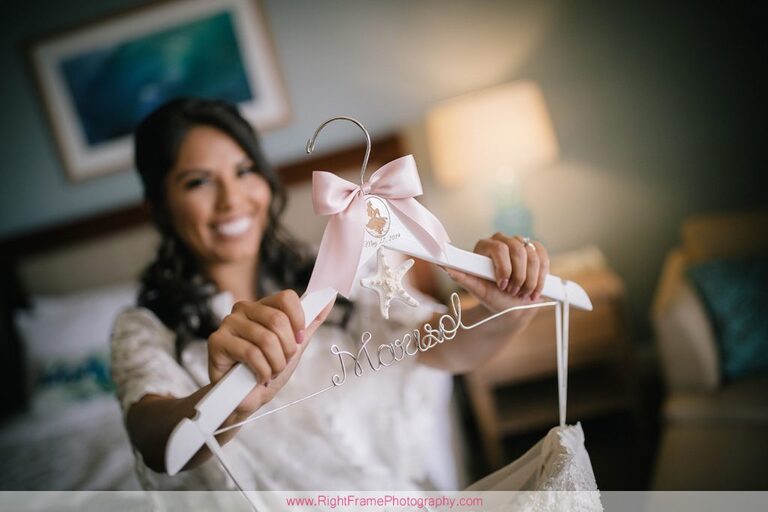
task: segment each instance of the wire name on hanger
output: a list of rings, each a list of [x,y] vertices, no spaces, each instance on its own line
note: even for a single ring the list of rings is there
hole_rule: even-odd
[[[459,330],[471,330],[488,321],[515,310],[529,309],[554,305],[558,302],[545,302],[513,307],[504,310],[470,325],[465,325],[462,321],[462,307],[459,295],[454,292],[450,298],[452,312],[443,314],[438,320],[436,329],[429,322],[423,325],[423,333],[418,329],[413,329],[402,336],[389,343],[381,344],[373,357],[368,349],[368,345],[373,338],[372,332],[368,331],[363,332],[361,336],[362,345],[356,354],[339,348],[338,344],[333,344],[330,348],[331,353],[338,358],[342,374],[336,373],[332,376],[333,387],[343,385],[346,381],[348,365],[352,366],[354,375],[358,377],[363,375],[363,365],[366,361],[371,369],[376,372],[406,358],[417,355],[454,338]]]
[[[438,320],[436,329],[429,322],[423,325],[424,334],[418,329],[414,329],[388,344],[383,344],[377,349],[375,359],[366,347],[374,337],[368,330],[361,335],[362,345],[357,354],[340,349],[336,343],[330,347],[331,354],[338,357],[342,374],[336,373],[331,377],[332,384],[304,397],[264,412],[256,412],[245,420],[220,428],[213,433],[217,435],[242,426],[302,402],[336,387],[343,385],[346,381],[348,364],[344,356],[351,362],[354,375],[360,378],[363,374],[363,363],[367,361],[373,371],[378,372],[384,367],[388,367],[408,356],[413,356],[430,349],[437,345],[454,338],[459,330],[470,330],[510,312],[544,307],[557,306],[557,300],[524,305],[513,306],[489,316],[473,324],[467,325],[462,322],[462,307],[459,295],[455,292],[450,295],[452,313],[445,313]],[[381,356],[388,353],[387,361]]]

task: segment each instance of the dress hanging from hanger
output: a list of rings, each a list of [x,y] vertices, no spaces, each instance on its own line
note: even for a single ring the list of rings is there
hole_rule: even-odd
[[[509,494],[505,492],[498,501],[491,506],[490,510],[539,511],[549,512],[562,511],[603,511],[590,459],[584,444],[584,434],[580,423],[566,426],[568,340],[569,308],[566,302],[556,306],[558,390],[560,425],[551,429],[546,436],[519,458],[508,465],[469,486],[465,491],[520,491]]]

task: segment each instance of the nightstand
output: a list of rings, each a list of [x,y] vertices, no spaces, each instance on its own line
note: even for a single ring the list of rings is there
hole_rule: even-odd
[[[549,428],[558,425],[557,377],[554,308],[546,308],[539,312],[526,330],[513,339],[496,355],[477,369],[464,376],[470,404],[475,416],[488,469],[499,468],[504,463],[503,439],[508,436]],[[607,268],[565,277],[580,284],[589,294],[595,309],[591,312],[571,309],[570,324],[568,399],[567,418],[569,424],[591,416],[619,409],[637,410],[637,404],[625,313],[625,287],[618,274]]]

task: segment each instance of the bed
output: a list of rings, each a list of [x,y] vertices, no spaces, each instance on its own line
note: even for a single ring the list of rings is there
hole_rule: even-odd
[[[0,490],[133,490],[140,488],[133,471],[133,457],[110,381],[108,345],[112,320],[121,309],[134,303],[139,272],[151,260],[158,240],[149,220],[149,213],[145,205],[134,205],[0,241],[0,291],[0,331],[2,335],[0,358],[2,405],[0,424]],[[311,212],[311,171],[317,169],[348,170],[341,174],[356,183],[365,146],[351,146],[329,154],[305,158],[278,168],[289,190],[289,202],[284,221],[298,237],[313,245],[319,243],[325,221]],[[373,145],[370,169],[404,154],[398,136],[380,137]],[[416,286],[428,292],[433,291],[428,267],[419,264],[414,270]]]

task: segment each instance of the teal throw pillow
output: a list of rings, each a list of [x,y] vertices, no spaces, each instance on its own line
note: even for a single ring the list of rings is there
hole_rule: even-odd
[[[768,258],[753,260],[717,260],[694,265],[688,268],[687,274],[693,282],[711,316],[721,356],[721,370],[725,379],[737,379],[754,375],[768,373]]]

